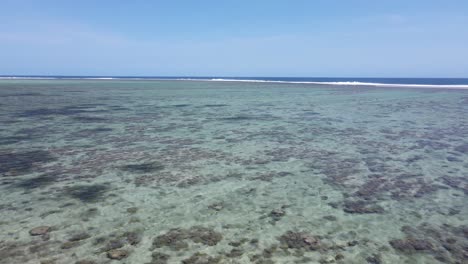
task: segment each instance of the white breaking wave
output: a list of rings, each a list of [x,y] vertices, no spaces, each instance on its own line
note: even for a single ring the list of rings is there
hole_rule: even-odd
[[[182,80],[207,81],[228,82],[240,82],[263,83],[280,83],[303,84],[330,85],[335,86],[363,86],[386,87],[402,87],[425,88],[441,88],[464,89],[468,89],[468,84],[445,84],[441,85],[437,84],[401,84],[383,83],[361,82],[354,81],[334,82],[329,82],[307,81],[292,81],[270,80],[264,80],[242,79],[225,79],[216,78],[212,79],[179,79]]]

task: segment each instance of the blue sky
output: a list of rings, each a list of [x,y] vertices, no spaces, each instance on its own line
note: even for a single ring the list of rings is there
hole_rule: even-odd
[[[49,0],[0,0],[0,75],[20,74],[55,75],[123,75],[156,76],[230,76],[391,77],[468,77],[468,1],[464,0],[387,0],[339,0],[279,1],[271,0],[203,1],[165,1]]]

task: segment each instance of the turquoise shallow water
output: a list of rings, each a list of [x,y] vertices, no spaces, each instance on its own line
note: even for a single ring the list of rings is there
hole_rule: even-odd
[[[297,84],[247,83],[180,81],[1,80],[0,88],[0,263],[382,263],[468,263],[468,90],[370,88],[354,86],[340,87]]]

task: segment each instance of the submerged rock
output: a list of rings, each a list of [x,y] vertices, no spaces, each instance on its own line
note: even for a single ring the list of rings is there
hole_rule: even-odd
[[[337,217],[332,215],[327,215],[322,218],[329,221],[337,221]]]
[[[91,237],[88,233],[84,232],[80,233],[78,233],[72,236],[67,240],[71,241],[79,241],[87,239]]]
[[[367,263],[372,264],[381,264],[382,262],[380,255],[375,254],[366,258]]]
[[[139,244],[142,238],[141,236],[141,232],[132,231],[130,232],[126,232],[124,235],[128,243],[129,244],[133,246]]]
[[[405,239],[400,239],[389,241],[393,248],[407,254],[419,253],[420,252],[431,255],[436,259],[443,263],[464,263],[468,259],[466,239],[468,238],[468,227],[465,225],[457,226],[453,226],[449,224],[445,224],[438,226],[432,225],[428,223],[423,223],[415,227],[411,226],[403,226],[400,230],[407,235]]]
[[[386,179],[383,179],[379,177],[379,178],[372,179],[363,184],[356,193],[356,195],[362,198],[362,199],[369,200],[378,196],[380,187],[386,182]]]
[[[39,226],[30,230],[29,233],[32,236],[39,236],[44,235],[51,231],[51,227],[49,226]]]
[[[174,250],[178,250],[187,248],[188,244],[183,240],[190,240],[196,243],[201,243],[205,245],[212,246],[216,245],[220,241],[222,240],[222,234],[208,228],[197,226],[195,226],[189,229],[171,229],[165,234],[159,236],[154,239],[153,244],[154,247],[159,248],[165,246],[167,246]]]
[[[317,237],[304,232],[298,232],[288,231],[280,237],[277,239],[281,242],[281,247],[285,248],[298,249],[318,250],[321,246],[319,238]]]
[[[102,251],[107,251],[121,248],[125,246],[125,241],[122,239],[112,239],[114,240],[110,240],[101,250]]]
[[[340,254],[335,255],[335,260],[341,260],[345,258],[343,254],[339,253]]]
[[[53,183],[57,180],[57,175],[50,175],[52,174],[46,175],[47,174],[28,179],[23,180],[16,184],[16,187],[23,188],[27,190],[31,189],[40,188],[49,185]]]
[[[74,263],[76,264],[97,264],[95,261],[91,260],[80,260],[76,262]]]
[[[208,208],[209,208],[216,211],[221,211],[224,207],[223,203],[221,202],[217,202],[219,203],[215,203],[208,206]]]
[[[468,143],[455,147],[455,149],[454,150],[458,152],[465,153],[463,154],[468,154]]]
[[[453,162],[462,162],[462,160],[456,157],[452,156],[448,156],[446,159],[448,160],[446,161]]]
[[[334,263],[335,261],[335,257],[331,256],[326,256],[328,257],[324,257],[319,260],[319,263],[322,264]]]
[[[238,247],[246,243],[248,240],[247,238],[243,238],[237,241],[233,241],[229,242],[229,245],[234,247]]]
[[[272,217],[274,221],[279,221],[282,217],[286,215],[285,209],[284,211],[282,208],[278,208],[280,209],[275,209],[270,212],[270,216]]]
[[[188,236],[185,230],[181,229],[172,229],[165,234],[164,234],[157,237],[153,240],[153,246],[156,248],[160,248],[164,246],[170,247],[173,250],[178,250],[188,248],[188,243],[184,241],[184,240],[188,238]]]
[[[68,249],[76,247],[80,245],[80,242],[78,241],[68,241],[66,242],[61,245],[61,249]]]
[[[230,251],[230,252],[226,254],[227,257],[234,258],[238,258],[242,256],[244,252],[242,252],[244,251],[238,248],[235,248]]]
[[[216,211],[220,211],[223,210],[224,206],[222,203],[216,203],[214,204],[213,204],[207,207],[211,209],[212,209]]]
[[[99,201],[99,199],[103,197],[106,192],[108,191],[109,187],[108,185],[100,184],[97,184],[93,185],[79,185],[65,188],[64,192],[68,195],[83,202],[87,203],[91,203]]]
[[[115,249],[107,252],[107,257],[111,259],[117,260],[121,260],[128,257],[129,256],[129,252],[127,250],[119,249]]]
[[[277,245],[272,245],[264,249],[261,255],[264,258],[271,258],[276,251],[277,251],[278,247]]]
[[[189,238],[194,242],[197,243],[201,243],[209,246],[213,246],[217,244],[218,242],[222,240],[222,237],[221,233],[219,233],[211,229],[203,227],[197,226],[190,228],[189,234]]]
[[[127,208],[126,211],[131,214],[133,214],[137,213],[138,209],[137,207],[129,207],[131,208]]]
[[[356,214],[354,213],[361,214],[380,213],[384,213],[384,209],[380,206],[375,204],[369,203],[362,201],[345,201],[343,210],[347,213],[349,213]]]
[[[37,151],[15,152],[17,153],[9,152],[0,152],[0,174],[4,173],[8,175],[13,176],[25,173],[29,171],[33,168],[35,164],[45,163],[54,161],[56,159],[48,151],[42,150],[37,150]]]
[[[220,257],[214,257],[207,255],[209,254],[201,253],[197,252],[189,258],[181,261],[184,264],[215,264],[220,263],[221,259]]]
[[[159,252],[153,252],[152,255],[152,261],[146,264],[165,264],[169,263],[170,256],[166,254]]]
[[[427,240],[419,239],[408,238],[406,239],[398,239],[389,241],[390,245],[395,249],[403,252],[410,253],[417,251],[428,250],[429,250],[433,249],[433,245],[428,241]]]
[[[46,260],[42,260],[41,259],[40,264],[55,264],[57,263],[57,259],[48,259]]]
[[[98,208],[90,208],[86,210],[79,215],[81,219],[81,220],[85,221],[89,221],[89,219],[98,215],[99,213],[99,212]]]
[[[162,170],[166,167],[160,163],[155,161],[155,162],[144,163],[138,164],[130,164],[122,166],[122,170],[131,172],[136,173],[148,173],[157,171]]]

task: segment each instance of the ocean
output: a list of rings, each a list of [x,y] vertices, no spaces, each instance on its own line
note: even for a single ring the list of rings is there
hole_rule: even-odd
[[[341,77],[337,78],[327,77],[233,77],[209,76],[201,77],[179,76],[57,76],[35,75],[16,75],[14,76],[0,75],[0,79],[60,79],[65,80],[69,79],[98,80],[175,80],[198,81],[211,81],[250,82],[282,83],[299,84],[303,84],[357,86],[394,87],[451,88],[463,88],[468,89],[468,78],[369,78]]]
[[[0,84],[0,263],[154,263],[466,263],[468,256],[468,79],[293,78],[48,76],[1,76]]]

